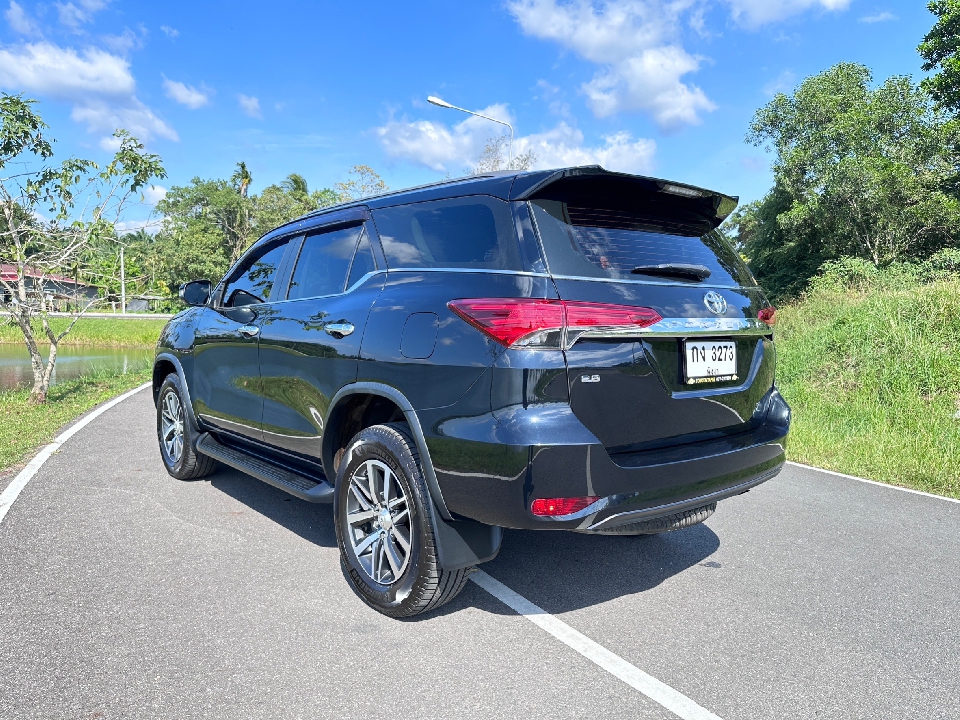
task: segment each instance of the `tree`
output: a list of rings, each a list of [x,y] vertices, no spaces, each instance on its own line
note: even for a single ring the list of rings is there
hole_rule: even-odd
[[[203,278],[214,280],[221,277],[255,240],[273,229],[307,213],[340,202],[340,194],[330,189],[309,192],[304,177],[293,174],[279,185],[270,185],[258,195],[242,196],[236,172],[230,181],[193,179],[188,186],[173,186],[155,208],[162,219],[162,228],[153,247],[156,265],[163,266],[158,273],[171,293],[188,280]]]
[[[248,190],[252,182],[252,177],[245,163],[241,161],[237,163],[236,169],[231,178],[231,182],[237,190],[242,198],[246,198],[248,194]]]
[[[758,211],[761,227],[769,226],[774,216],[796,253],[810,261],[846,255],[861,257],[879,266],[900,259],[924,258],[960,238],[960,204],[950,189],[955,182],[957,151],[960,140],[957,127],[909,77],[894,76],[872,90],[870,70],[858,64],[842,63],[803,81],[791,96],[781,93],[756,113],[746,140],[756,145],[765,145],[776,153],[773,165],[775,188]],[[756,241],[743,243],[751,257],[757,253]],[[757,235],[769,243],[776,235],[771,229]],[[768,243],[768,252],[777,249]]]
[[[296,173],[291,173],[280,185],[283,190],[289,193],[307,195],[309,194],[307,182],[303,176]]]
[[[350,202],[385,193],[390,189],[380,176],[370,167],[366,165],[354,165],[348,173],[349,180],[335,184],[334,191],[338,196],[340,202]]]
[[[510,160],[509,155],[509,137],[502,134],[493,136],[488,139],[482,152],[478,163],[472,174],[481,174],[503,170],[513,170],[524,171],[529,170],[539,157],[531,148]]]
[[[960,113],[960,0],[935,0],[928,3],[927,7],[937,18],[936,24],[926,35],[917,49],[924,61],[922,68],[925,72],[937,71],[934,75],[923,80],[921,84],[939,104],[957,114]]]
[[[114,135],[121,144],[113,160],[101,169],[95,162],[70,157],[58,165],[48,164],[54,154],[52,142],[44,136],[48,127],[33,108],[36,102],[17,95],[1,94],[0,99],[0,237],[0,263],[12,266],[14,272],[0,277],[0,287],[9,298],[8,308],[10,319],[22,332],[31,360],[34,381],[30,401],[44,403],[57,359],[58,345],[97,298],[87,298],[81,307],[73,307],[67,328],[55,333],[48,318],[55,307],[50,297],[53,291],[65,292],[65,275],[84,276],[91,248],[115,238],[115,223],[119,221],[129,198],[138,193],[152,179],[166,176],[159,157],[145,152],[143,145],[127,132],[119,129]],[[45,365],[39,347],[36,320],[50,347]],[[53,216],[43,220],[41,209]]]

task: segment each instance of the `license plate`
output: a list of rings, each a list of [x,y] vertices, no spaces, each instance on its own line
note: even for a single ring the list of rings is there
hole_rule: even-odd
[[[703,340],[687,340],[683,342],[685,359],[684,370],[686,384],[697,384],[723,382],[737,379],[736,346],[735,341]]]

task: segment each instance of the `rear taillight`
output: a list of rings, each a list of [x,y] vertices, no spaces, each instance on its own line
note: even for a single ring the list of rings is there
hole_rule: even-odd
[[[583,497],[554,498],[538,499],[534,500],[531,506],[531,511],[534,515],[541,516],[561,516],[578,512],[600,499],[596,496],[587,496]]]
[[[758,313],[758,319],[772,328],[776,323],[776,309],[773,307],[768,307],[761,309]]]
[[[584,333],[595,331],[618,333],[628,333],[650,326],[662,319],[659,313],[649,308],[597,303],[527,298],[507,299],[462,299],[449,302],[448,307],[466,321],[498,342],[508,347],[547,348],[569,347]]]

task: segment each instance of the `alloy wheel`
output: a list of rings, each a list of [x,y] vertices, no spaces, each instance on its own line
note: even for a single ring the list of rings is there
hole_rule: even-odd
[[[167,454],[174,466],[179,461],[183,451],[184,433],[183,412],[180,400],[175,392],[169,392],[164,396],[161,417],[161,439]]]
[[[389,586],[401,577],[409,562],[410,557],[412,532],[409,505],[403,489],[392,470],[385,464],[377,460],[367,460],[355,470],[350,478],[346,512],[347,536],[362,569],[376,583]]]

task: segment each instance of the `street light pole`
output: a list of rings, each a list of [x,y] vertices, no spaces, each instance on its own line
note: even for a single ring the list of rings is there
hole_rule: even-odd
[[[510,123],[453,105],[435,96],[429,96],[427,99],[429,103],[444,108],[457,110],[507,126],[510,130],[509,161],[508,168],[513,162],[512,146],[514,137],[514,128]]]

